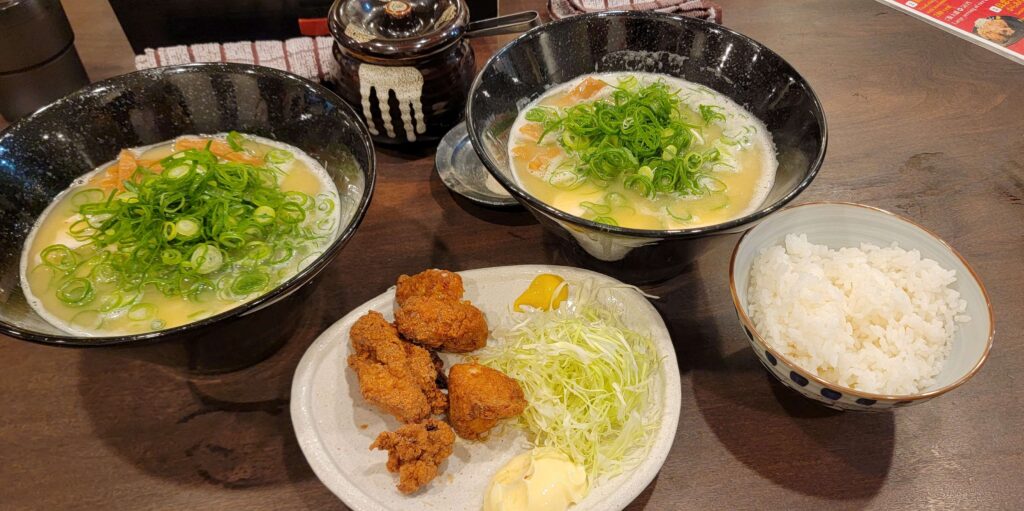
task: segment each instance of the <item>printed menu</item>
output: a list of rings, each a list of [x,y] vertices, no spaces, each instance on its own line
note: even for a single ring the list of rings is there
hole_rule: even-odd
[[[883,3],[918,17],[954,34],[1005,56],[1024,65],[1024,0],[878,0]]]

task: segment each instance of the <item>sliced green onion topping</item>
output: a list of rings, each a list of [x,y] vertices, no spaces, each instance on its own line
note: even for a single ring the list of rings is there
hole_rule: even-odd
[[[274,149],[267,152],[265,156],[265,161],[272,164],[282,164],[286,163],[294,158],[294,155],[289,151],[281,149]]]
[[[58,299],[67,304],[73,306],[81,306],[91,301],[94,297],[94,290],[92,284],[89,280],[82,278],[71,278],[64,281],[64,283],[57,289],[56,294]]]
[[[62,303],[76,307],[96,302],[88,312],[103,315],[123,310],[132,321],[146,321],[154,329],[164,328],[165,322],[156,316],[156,305],[137,302],[151,288],[168,297],[179,296],[202,303],[222,292],[231,299],[266,291],[278,281],[279,271],[294,272],[294,263],[320,248],[336,228],[336,194],[321,194],[315,198],[301,192],[280,189],[282,171],[273,166],[295,159],[289,151],[273,150],[266,153],[263,164],[251,164],[219,158],[207,144],[205,148],[180,150],[161,160],[156,171],[140,166],[132,179],[109,191],[89,187],[73,193],[69,201],[77,215],[67,232],[83,245],[73,250],[62,243],[49,246],[40,251],[41,263],[33,271],[47,271],[51,290]],[[245,136],[233,131],[226,140],[233,151],[254,155]],[[83,313],[81,320],[92,325],[94,317]]]
[[[614,86],[610,95],[564,108],[534,107],[525,113],[526,120],[540,124],[542,132],[538,143],[542,143],[548,134],[555,134],[557,143],[565,150],[567,158],[546,177],[553,186],[570,189],[584,181],[603,187],[615,182],[621,182],[625,188],[649,199],[661,193],[696,197],[716,190],[704,177],[715,171],[715,166],[728,167],[732,165],[716,148],[701,153],[704,140],[700,127],[727,120],[722,106],[701,104],[695,110],[685,104],[676,91],[661,81],[642,86],[635,77],[627,77]]]
[[[45,248],[41,253],[41,258],[43,263],[65,272],[73,271],[77,265],[77,260],[70,248],[62,244],[56,244]]]

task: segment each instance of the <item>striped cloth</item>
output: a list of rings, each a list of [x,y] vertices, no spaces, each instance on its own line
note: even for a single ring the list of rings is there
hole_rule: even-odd
[[[339,71],[338,66],[332,54],[333,39],[329,37],[299,37],[281,41],[272,40],[264,41],[247,41],[228,43],[207,43],[146,49],[143,54],[135,56],[135,67],[140,70],[163,66],[185,64],[199,62],[225,62],[255,64],[287,71],[315,81],[335,81]]]
[[[715,3],[705,0],[549,0],[548,8],[552,19],[559,19],[579,14],[615,10],[651,10],[682,15],[712,21],[720,24],[722,20],[722,8]]]

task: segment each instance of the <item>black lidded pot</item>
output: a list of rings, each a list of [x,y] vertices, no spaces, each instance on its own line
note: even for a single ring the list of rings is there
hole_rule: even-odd
[[[473,51],[465,35],[469,21],[468,7],[463,0],[394,0],[383,2],[368,2],[356,0],[336,0],[329,14],[329,27],[335,40],[334,55],[340,69],[336,91],[362,115],[375,142],[389,144],[435,142],[461,120],[469,87],[475,73],[475,61]]]
[[[74,46],[74,35],[59,0],[0,0],[0,115],[12,122],[21,118],[87,84],[88,78]]]

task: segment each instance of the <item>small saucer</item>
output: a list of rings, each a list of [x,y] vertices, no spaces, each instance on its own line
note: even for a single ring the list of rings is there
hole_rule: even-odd
[[[469,138],[465,123],[463,122],[455,126],[443,137],[437,149],[435,163],[439,177],[448,189],[476,203],[491,207],[507,207],[518,206],[517,202],[488,171],[478,157]]]

